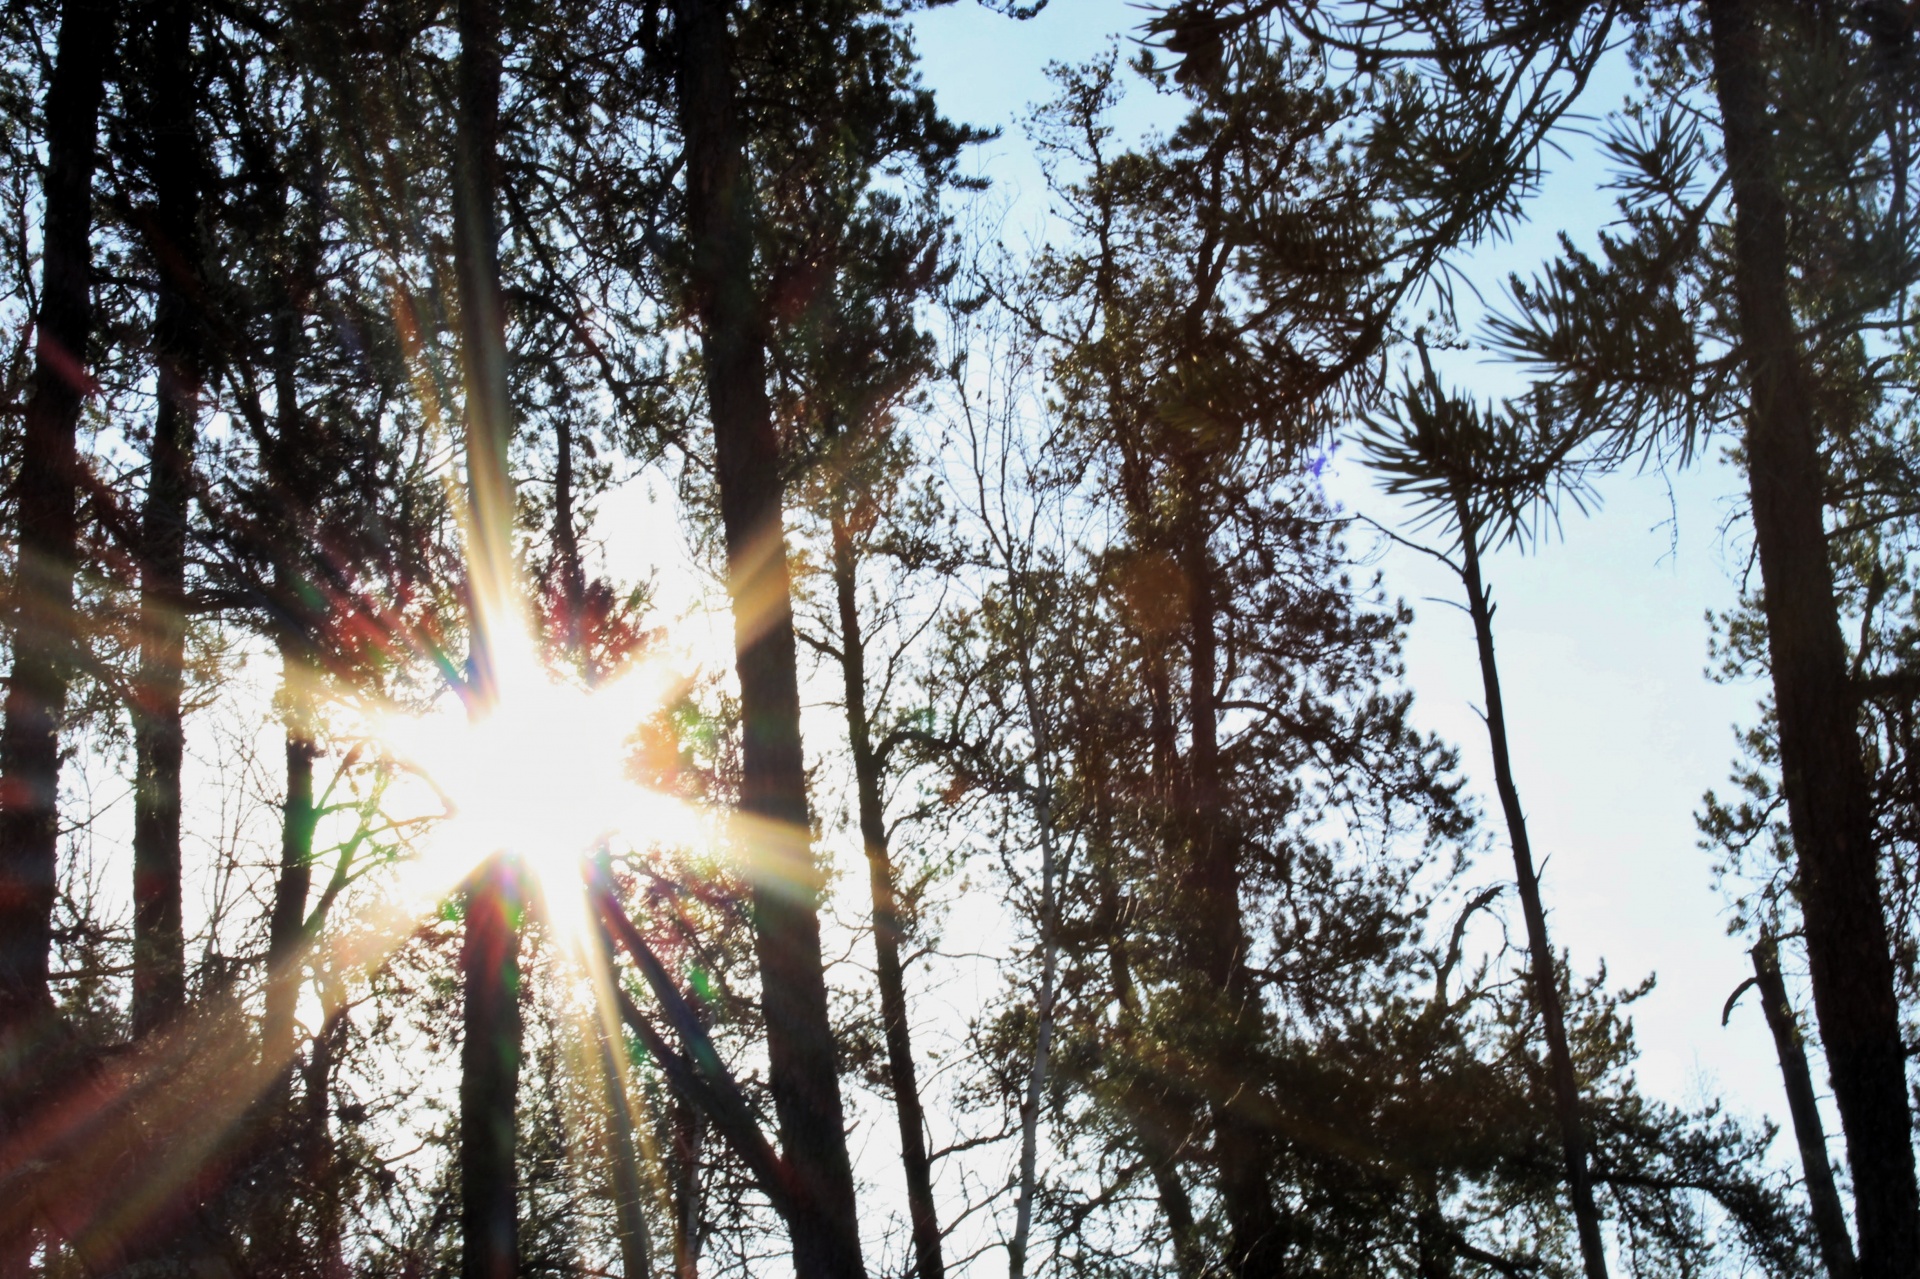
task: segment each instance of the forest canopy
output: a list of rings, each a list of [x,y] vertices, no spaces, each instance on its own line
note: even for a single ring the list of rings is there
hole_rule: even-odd
[[[1132,7],[1102,56],[1054,65],[1019,126],[1045,177],[1043,234],[1017,237],[977,157],[998,135],[954,117],[923,75],[915,24],[940,0],[20,0],[0,23],[0,1048],[0,1277],[976,1276],[1217,1279],[1920,1275],[1920,1092],[1920,476],[1915,407],[1920,8],[1887,0],[1185,0]],[[1554,927],[1576,911],[1530,833],[1500,659],[1499,553],[1551,556],[1609,478],[1720,464],[1737,480],[1735,605],[1714,615],[1710,674],[1758,688],[1725,781],[1699,802],[1697,859],[1752,970],[1721,1013],[1764,1017],[1785,1125],[1644,1087],[1632,1015],[1655,977],[1579,966]],[[1414,613],[1380,565],[1391,546],[1442,569],[1478,681],[1472,744],[1437,737],[1416,710],[1405,650]],[[1547,170],[1580,137],[1605,159],[1607,223],[1484,290],[1464,266],[1536,215]],[[1328,492],[1341,449],[1407,518],[1378,523]],[[979,0],[1012,48],[1045,5]]]

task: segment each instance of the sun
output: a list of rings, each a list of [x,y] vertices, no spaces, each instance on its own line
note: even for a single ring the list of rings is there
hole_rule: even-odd
[[[697,824],[679,801],[644,787],[627,768],[642,721],[662,703],[673,681],[660,663],[641,662],[604,684],[588,687],[555,676],[543,666],[529,635],[518,627],[495,631],[493,698],[472,707],[450,696],[425,715],[384,711],[368,716],[367,733],[404,769],[425,784],[445,815],[422,846],[417,864],[429,895],[442,895],[487,857],[501,853],[517,857],[538,880],[550,922],[561,933],[577,934],[585,925],[582,861],[601,848],[655,840],[682,841]]]

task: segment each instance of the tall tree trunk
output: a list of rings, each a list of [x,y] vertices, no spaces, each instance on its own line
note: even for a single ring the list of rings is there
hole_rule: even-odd
[[[1751,385],[1746,447],[1750,502],[1762,579],[1782,778],[1795,850],[1814,1005],[1852,1168],[1861,1275],[1868,1279],[1907,1279],[1920,1269],[1920,1206],[1892,957],[1882,901],[1871,808],[1826,544],[1824,476],[1813,395],[1789,295],[1786,204],[1779,187],[1755,5],[1738,0],[1708,0],[1705,7],[1734,209],[1732,263],[1742,354]]]
[[[1492,606],[1482,578],[1479,556],[1479,529],[1462,494],[1455,497],[1463,554],[1462,574],[1474,626],[1485,701],[1484,718],[1488,731],[1496,784],[1510,838],[1528,941],[1531,982],[1547,1045],[1554,1110],[1560,1131],[1569,1194],[1587,1279],[1606,1279],[1607,1269],[1598,1211],[1593,1196],[1584,1129],[1581,1121],[1577,1080],[1568,1043],[1563,1005],[1525,819],[1512,770],[1491,622]]]
[[[1041,848],[1041,889],[1040,920],[1041,974],[1035,1009],[1035,1040],[1021,1112],[1021,1135],[1015,1227],[1008,1246],[1010,1279],[1022,1279],[1026,1271],[1034,1205],[1037,1195],[1038,1122],[1050,1074],[1058,989],[1057,880],[1060,870],[1052,792],[1053,750],[1029,647],[1023,644],[1018,655],[1024,707],[1033,744],[1032,805]]]
[[[317,818],[313,785],[315,751],[311,704],[311,671],[296,640],[281,636],[285,796],[283,800],[280,859],[268,921],[268,951],[258,1070],[263,1089],[238,1145],[236,1166],[254,1188],[247,1209],[254,1219],[248,1227],[255,1259],[290,1275],[309,1273],[300,1228],[301,1177],[314,1190],[315,1143],[327,1132],[314,1133],[311,1111],[314,1071],[323,1068],[317,1060],[306,1062],[306,1110],[294,1091],[301,1069],[296,1013],[307,951],[306,906],[311,886],[313,841]],[[316,1059],[323,1050],[324,1030],[311,1041]],[[305,1151],[305,1159],[289,1158],[289,1150]]]
[[[799,1279],[850,1279],[863,1275],[856,1206],[825,986],[817,909],[822,882],[810,842],[789,574],[783,530],[781,458],[766,389],[766,359],[760,302],[754,282],[751,184],[738,114],[726,0],[680,0],[676,10],[679,110],[684,142],[693,301],[699,318],[722,519],[726,540],[742,718],[741,811],[752,820],[753,899],[771,1087],[796,1209],[788,1223]]]
[[[45,112],[48,145],[40,310],[35,318],[37,354],[19,454],[16,594],[10,622],[13,654],[0,741],[0,1145],[29,1116],[47,1082],[56,1028],[48,978],[57,875],[59,743],[77,630],[73,599],[77,531],[75,435],[87,382],[85,364],[93,326],[90,237],[98,116],[118,18],[117,4],[64,0]],[[10,1231],[0,1239],[0,1279],[24,1275],[33,1246],[29,1235]]]
[[[932,1190],[924,1118],[912,1048],[901,952],[904,933],[884,811],[884,765],[875,752],[867,710],[864,638],[857,597],[857,555],[847,509],[837,496],[831,515],[832,567],[839,616],[841,659],[847,724],[856,786],[859,823],[868,867],[882,1020],[888,1051],[889,1078],[894,1094],[918,1279],[943,1279],[942,1236]]]
[[[476,699],[483,704],[498,694],[494,653],[515,596],[511,537],[513,498],[508,463],[511,423],[495,200],[498,183],[498,121],[502,73],[501,18],[498,0],[459,0],[457,19],[460,47],[454,185],[455,248],[465,393],[469,512],[467,536],[470,600],[470,663]],[[515,864],[496,854],[472,877],[461,966],[464,980],[461,1104],[461,1217],[464,1279],[515,1279],[519,1269],[516,1168],[518,1071],[521,1052],[518,951],[519,902]]]
[[[644,1192],[640,1177],[632,1115],[620,1058],[624,1045],[617,1029],[611,1029],[597,1011],[594,1017],[595,1046],[608,1113],[608,1156],[614,1200],[615,1234],[620,1253],[623,1279],[649,1279],[651,1272],[651,1245],[644,1215]]]
[[[673,1251],[675,1279],[698,1279],[703,1238],[701,1225],[703,1216],[701,1166],[706,1134],[706,1116],[691,1101],[676,1094],[668,1099],[668,1118],[673,1156],[670,1167],[670,1194],[674,1215]]]
[[[208,355],[202,306],[204,285],[201,222],[204,162],[196,138],[195,107],[198,100],[192,50],[194,6],[191,0],[164,0],[152,10],[153,60],[147,76],[152,139],[148,170],[156,198],[147,247],[159,280],[153,325],[158,394],[141,528],[139,624],[140,646],[133,707],[135,763],[133,843],[133,1027],[136,1037],[149,1034],[175,1016],[185,1002],[185,976],[180,843],[186,538],[197,415]]]
[[[1777,938],[1767,929],[1750,951],[1764,1013],[1775,1045],[1803,1170],[1816,1236],[1829,1279],[1853,1279],[1857,1268],[1844,1211],[1828,1157],[1826,1139],[1800,1028],[1789,999],[1780,966]]]
[[[651,1244],[644,1214],[644,1190],[641,1179],[625,1058],[626,1046],[616,1011],[618,978],[613,940],[605,928],[593,929],[598,961],[593,970],[595,996],[591,1028],[608,1118],[608,1161],[615,1203],[615,1233],[621,1256],[623,1279],[649,1279],[651,1268]],[[602,872],[611,883],[610,857],[604,848],[597,854]],[[570,520],[570,512],[556,513]]]
[[[309,310],[321,249],[318,223],[310,212],[289,246],[287,267],[276,281],[278,294],[273,313],[272,373],[275,402],[275,436],[264,462],[284,510],[274,529],[278,538],[273,590],[287,616],[278,633],[285,760],[281,855],[269,924],[269,969],[263,1020],[263,1050],[269,1070],[282,1071],[272,1108],[285,1110],[297,1040],[294,1017],[307,945],[307,902],[312,885],[313,844],[318,820],[314,792],[314,768],[317,751],[315,700],[321,675],[315,637],[327,621],[302,600],[304,579],[298,566],[309,550],[323,477],[305,452],[311,447],[310,424],[299,403],[299,365],[305,342],[303,319]],[[276,225],[292,230],[285,174],[275,165],[259,177]]]
[[[519,1272],[516,1166],[517,1088],[521,1048],[517,918],[520,900],[512,861],[495,855],[475,874],[468,898],[462,963],[464,998],[460,1101],[460,1160],[463,1279],[516,1279]]]
[[[470,594],[470,661],[476,696],[483,701],[495,694],[493,629],[505,623],[518,602],[512,543],[514,496],[508,461],[512,429],[495,199],[499,183],[498,137],[502,66],[500,0],[459,0],[457,18],[461,49],[458,70],[458,111],[454,165],[454,242],[465,403],[469,511],[466,538]]]
[[[1210,1090],[1216,1179],[1229,1229],[1227,1270],[1239,1279],[1264,1279],[1284,1273],[1287,1240],[1273,1199],[1271,1138],[1249,1102],[1259,1094],[1263,1073],[1256,1062],[1263,1018],[1259,992],[1247,965],[1248,943],[1243,922],[1238,848],[1221,828],[1222,788],[1217,709],[1218,655],[1216,572],[1201,510],[1188,511],[1182,531],[1181,561],[1188,589],[1190,746],[1181,817],[1188,841],[1183,925],[1191,930],[1192,959],[1210,995],[1218,1024],[1208,1027],[1209,1054],[1225,1088]]]

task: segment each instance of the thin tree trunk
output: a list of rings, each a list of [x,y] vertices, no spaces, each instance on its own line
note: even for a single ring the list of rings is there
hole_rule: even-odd
[[[311,700],[313,671],[303,656],[290,642],[282,645],[286,795],[283,804],[281,857],[269,924],[268,976],[263,1023],[263,1057],[270,1071],[289,1070],[296,1051],[295,1013],[300,989],[301,964],[305,950],[306,905],[311,890],[313,845],[317,821],[314,792],[315,741]]]
[[[1764,1012],[1776,1049],[1796,1140],[1799,1149],[1816,1237],[1830,1279],[1852,1279],[1857,1270],[1847,1223],[1828,1157],[1826,1139],[1798,1020],[1793,1011],[1780,967],[1777,939],[1766,929],[1750,952]]]
[[[722,519],[726,540],[742,718],[741,811],[756,822],[751,849],[756,940],[767,1034],[769,1078],[796,1207],[788,1222],[799,1279],[853,1279],[864,1274],[832,1029],[829,1021],[817,909],[822,880],[810,842],[789,574],[783,530],[781,457],[766,390],[766,352],[752,270],[751,184],[738,115],[726,0],[680,0],[677,9],[679,115],[683,132],[693,300],[699,318]]]
[[[77,630],[73,598],[77,535],[75,435],[87,382],[85,365],[93,327],[90,237],[98,116],[119,13],[115,4],[64,0],[45,112],[48,154],[43,231],[41,306],[35,319],[37,354],[19,453],[16,597],[10,623],[13,657],[0,736],[0,1100],[0,1145],[31,1113],[49,1077],[54,1015],[48,980],[57,876],[59,743]],[[33,1246],[29,1233],[9,1231],[0,1241],[0,1279],[25,1275]]]
[[[1416,1268],[1420,1279],[1452,1279],[1458,1273],[1455,1261],[1457,1254],[1451,1232],[1447,1226],[1436,1189],[1429,1180],[1418,1189],[1419,1206],[1415,1220],[1416,1242]]]
[[[1787,210],[1776,173],[1756,6],[1741,0],[1708,0],[1705,7],[1733,206],[1732,263],[1742,354],[1752,386],[1745,455],[1776,705],[1782,782],[1794,844],[1814,1005],[1853,1176],[1860,1273],[1866,1279],[1908,1279],[1920,1269],[1920,1210],[1899,1016],[1866,778],[1826,544],[1824,477],[1812,389],[1788,293]]]
[[[203,285],[201,220],[203,159],[197,144],[194,115],[198,99],[192,54],[194,7],[190,0],[167,0],[155,8],[153,64],[148,75],[153,146],[148,165],[156,201],[147,248],[159,278],[154,321],[157,397],[141,532],[139,623],[140,646],[133,707],[135,763],[133,842],[133,1028],[136,1036],[148,1035],[176,1015],[186,1000],[180,839],[184,680],[186,533],[199,400],[207,362],[207,338],[201,311]]]
[[[1019,656],[1024,704],[1033,741],[1033,769],[1032,804],[1041,847],[1041,899],[1039,920],[1042,969],[1035,1010],[1036,1022],[1034,1050],[1021,1110],[1021,1138],[1015,1228],[1008,1246],[1010,1279],[1023,1279],[1026,1270],[1037,1181],[1038,1122],[1048,1080],[1055,1025],[1058,977],[1057,879],[1059,864],[1051,788],[1053,754],[1029,652],[1023,645]]]
[[[303,1077],[304,1126],[303,1142],[307,1156],[307,1173],[316,1240],[313,1270],[323,1279],[347,1279],[350,1272],[345,1259],[344,1205],[332,1128],[331,1086],[338,1054],[338,1043],[345,1025],[341,1012],[332,1013],[314,1039]]]
[[[1199,1241],[1190,1194],[1180,1174],[1175,1150],[1164,1134],[1152,1128],[1152,1119],[1140,1117],[1140,1109],[1130,1106],[1129,1121],[1146,1156],[1162,1215],[1167,1224],[1177,1279],[1200,1279],[1205,1269],[1205,1257]]]
[[[1173,1250],[1177,1279],[1200,1279],[1206,1262],[1196,1229],[1192,1200],[1179,1168],[1180,1144],[1175,1141],[1165,1106],[1137,1072],[1145,1065],[1131,1056],[1143,1013],[1131,972],[1117,881],[1110,872],[1098,876],[1103,899],[1102,914],[1110,922],[1107,949],[1109,976],[1115,1003],[1120,1012],[1117,1051],[1119,1069],[1127,1074],[1123,1105],[1124,1114],[1148,1163]],[[1093,795],[1104,849],[1111,849],[1111,841],[1105,838],[1104,802],[1110,783],[1100,770],[1090,770],[1089,783]]]
[[[552,536],[558,563],[565,614],[565,640],[568,650],[573,653],[589,683],[596,678],[589,649],[585,615],[586,591],[574,515],[573,431],[563,418],[556,432],[555,507]]]
[[[932,1190],[924,1118],[912,1048],[901,951],[904,934],[884,812],[884,767],[873,746],[867,708],[864,639],[857,598],[857,555],[847,512],[837,498],[831,515],[832,569],[839,615],[841,659],[847,724],[856,786],[859,822],[868,865],[881,1011],[900,1138],[918,1279],[943,1279],[942,1236]]]
[[[1262,1017],[1259,994],[1246,964],[1248,945],[1242,918],[1239,851],[1220,828],[1222,803],[1217,712],[1218,648],[1214,566],[1201,513],[1190,511],[1183,532],[1182,560],[1188,586],[1191,738],[1182,817],[1189,839],[1184,925],[1193,930],[1192,953],[1223,1025],[1208,1029],[1224,1059],[1212,1063],[1229,1089],[1211,1095],[1216,1179],[1229,1229],[1227,1270],[1239,1279],[1262,1279],[1284,1273],[1286,1241],[1271,1188],[1272,1143],[1248,1103],[1259,1094],[1261,1074],[1256,1061]]]
[[[651,1272],[651,1247],[643,1210],[644,1195],[638,1170],[633,1122],[619,1056],[623,1044],[616,1033],[610,1033],[596,1011],[594,1031],[609,1120],[609,1160],[615,1204],[615,1230],[620,1251],[623,1279],[649,1279]]]
[[[303,452],[310,444],[309,423],[299,403],[299,363],[304,345],[303,318],[308,310],[320,253],[319,229],[310,216],[279,279],[273,318],[272,376],[275,399],[275,439],[265,462],[284,513],[278,522],[274,592],[289,617],[279,628],[278,643],[281,659],[286,791],[283,803],[281,856],[269,924],[269,969],[263,1020],[263,1047],[269,1070],[285,1071],[276,1084],[276,1108],[285,1110],[297,1040],[294,1017],[308,944],[307,902],[312,885],[313,845],[319,816],[315,806],[314,771],[317,749],[315,698],[321,674],[315,646],[316,633],[328,622],[302,603],[300,564],[312,536],[321,476]],[[290,226],[287,187],[277,165],[259,177],[275,222],[281,229]]]
[[[306,907],[312,880],[311,856],[316,820],[313,781],[315,754],[309,669],[294,639],[281,636],[285,776],[280,859],[268,921],[268,955],[258,1070],[264,1086],[240,1141],[236,1164],[255,1187],[249,1206],[254,1254],[290,1274],[308,1273],[299,1228],[302,1171],[315,1192],[311,1097],[314,1071],[331,1068],[313,1059],[306,1063],[306,1113],[294,1090],[301,1072],[296,1014],[307,950]],[[324,1030],[311,1041],[315,1058],[323,1051]],[[308,1152],[305,1161],[287,1157],[290,1148]]]
[[[605,928],[595,928],[593,942],[598,947],[599,963],[594,975],[596,984],[592,1032],[608,1114],[609,1164],[615,1203],[615,1231],[621,1254],[623,1279],[648,1279],[651,1272],[651,1244],[643,1209],[644,1200],[624,1059],[627,1047],[617,1021],[607,1015],[616,1007],[617,994],[614,985],[618,980],[613,940]],[[607,851],[599,852],[602,871],[611,880]]]
[[[702,1207],[700,1164],[704,1146],[706,1118],[690,1100],[674,1095],[668,1101],[673,1161],[671,1167],[671,1197],[675,1216],[673,1245],[675,1279],[699,1279],[699,1261],[703,1240],[701,1227]]]
[[[1562,1001],[1525,819],[1513,774],[1491,623],[1492,606],[1481,576],[1477,526],[1462,495],[1455,498],[1463,552],[1462,575],[1473,621],[1486,705],[1485,711],[1496,784],[1509,833],[1528,940],[1531,982],[1547,1045],[1554,1110],[1560,1131],[1569,1194],[1587,1279],[1606,1279],[1607,1269],[1599,1216],[1593,1195],[1575,1073],[1568,1042]]]

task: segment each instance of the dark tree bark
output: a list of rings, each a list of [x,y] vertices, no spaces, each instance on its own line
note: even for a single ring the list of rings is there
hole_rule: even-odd
[[[512,862],[496,855],[475,875],[469,892],[461,966],[464,982],[464,1026],[461,1057],[460,1124],[462,1279],[516,1279],[519,1272],[516,1157],[517,1084],[521,1046],[521,1023],[518,1005],[518,895]]]
[[[601,962],[595,974],[597,1007],[593,1031],[604,1096],[608,1111],[608,1158],[615,1201],[615,1230],[621,1257],[623,1279],[649,1279],[651,1272],[651,1242],[644,1215],[645,1192],[642,1182],[626,1075],[621,1063],[627,1048],[617,1022],[605,1014],[617,1006],[618,969],[611,935],[603,928],[594,930],[594,941],[598,948]],[[597,855],[600,873],[611,883],[608,854],[604,848]],[[570,509],[561,505],[555,518],[571,520]]]
[[[854,1192],[824,979],[817,908],[822,881],[810,843],[789,575],[783,529],[781,456],[767,394],[762,309],[754,283],[751,195],[724,0],[680,0],[676,10],[679,112],[684,142],[691,285],[700,328],[728,562],[742,717],[741,811],[755,821],[753,900],[771,1085],[795,1208],[789,1219],[795,1267],[802,1279],[849,1279],[863,1275]]]
[[[313,1113],[315,1089],[323,1087],[331,1065],[319,1059],[332,1048],[327,1028],[312,1039],[310,1060],[301,1064],[296,1011],[309,942],[306,907],[311,887],[313,842],[317,819],[314,794],[315,747],[309,695],[311,679],[303,649],[287,635],[281,641],[285,774],[280,859],[268,921],[268,951],[258,1070],[264,1088],[245,1130],[236,1162],[253,1187],[249,1211],[256,1219],[251,1229],[256,1255],[292,1274],[307,1273],[299,1226],[303,1170],[309,1191],[323,1194],[313,1174],[318,1144],[329,1138],[325,1112]],[[295,1094],[295,1082],[305,1074],[304,1101]],[[305,1160],[288,1157],[289,1149],[307,1152]]]
[[[1732,268],[1742,354],[1751,386],[1746,441],[1750,503],[1762,581],[1784,793],[1798,864],[1798,882],[1815,1010],[1852,1169],[1861,1274],[1866,1279],[1907,1279],[1920,1269],[1920,1207],[1893,965],[1874,845],[1870,793],[1861,753],[1824,525],[1824,476],[1812,388],[1789,294],[1786,203],[1779,187],[1755,5],[1739,0],[1708,0],[1705,7],[1733,206]]]
[[[1263,1022],[1260,994],[1247,964],[1248,944],[1243,921],[1239,851],[1221,825],[1223,796],[1218,731],[1218,603],[1215,591],[1216,572],[1201,510],[1188,511],[1179,552],[1188,587],[1190,745],[1180,809],[1188,843],[1183,906],[1191,962],[1212,998],[1220,1024],[1210,1028],[1215,1064],[1231,1091],[1211,1096],[1216,1179],[1228,1227],[1227,1270],[1238,1279],[1263,1279],[1284,1274],[1287,1240],[1272,1194],[1272,1138],[1250,1104],[1260,1091],[1257,1049]]]
[[[888,1053],[889,1078],[894,1094],[918,1279],[943,1279],[942,1235],[932,1189],[924,1117],[912,1048],[901,951],[904,934],[884,809],[884,764],[875,750],[867,708],[864,636],[857,600],[857,555],[849,514],[838,495],[831,513],[832,569],[840,627],[840,654],[849,740],[856,785],[859,824],[868,865],[882,1022]]]
[[[270,1070],[290,1068],[296,1049],[295,1011],[300,987],[300,970],[306,947],[306,907],[311,888],[313,843],[318,816],[314,796],[314,766],[316,753],[310,704],[312,673],[302,653],[289,643],[282,646],[286,796],[283,805],[281,856],[269,923],[268,975],[263,1024],[263,1056]]]
[[[1113,1068],[1125,1076],[1122,1110],[1148,1165],[1173,1250],[1176,1279],[1199,1279],[1205,1269],[1205,1256],[1198,1233],[1190,1194],[1181,1173],[1179,1157],[1182,1141],[1177,1137],[1178,1127],[1169,1119],[1172,1111],[1155,1086],[1140,1077],[1134,1042],[1144,1014],[1133,979],[1118,880],[1107,868],[1095,872],[1101,895],[1101,914],[1109,929],[1105,944],[1113,999],[1120,1012]],[[1103,852],[1112,850],[1104,807],[1111,784],[1099,762],[1090,761],[1086,776],[1095,806],[1096,838]]]
[[[309,937],[306,906],[312,885],[313,842],[318,821],[314,793],[314,768],[317,752],[314,698],[321,678],[315,638],[327,621],[303,601],[301,565],[314,535],[314,517],[327,479],[314,459],[314,422],[300,409],[299,367],[305,344],[304,319],[310,307],[321,249],[319,227],[311,213],[295,231],[286,175],[275,163],[258,176],[277,225],[290,232],[287,269],[277,278],[271,364],[275,400],[273,441],[264,458],[268,481],[284,513],[277,523],[273,591],[283,615],[275,635],[281,659],[286,792],[283,802],[281,855],[269,923],[269,967],[263,1021],[263,1052],[269,1069],[285,1071],[269,1109],[286,1110],[296,1045],[294,1014]]]
[[[153,8],[147,88],[151,148],[147,161],[155,198],[146,244],[158,278],[154,325],[157,397],[140,534],[139,658],[132,711],[135,754],[133,853],[134,867],[133,1029],[137,1037],[149,1034],[176,1016],[186,1000],[181,904],[180,786],[182,765],[187,523],[199,403],[209,355],[203,309],[204,271],[201,228],[204,162],[196,134],[195,108],[198,98],[192,46],[195,7],[190,0],[165,0]]]
[[[1765,1017],[1774,1041],[1802,1165],[1816,1236],[1829,1279],[1853,1279],[1857,1269],[1845,1214],[1829,1162],[1825,1134],[1799,1024],[1789,999],[1780,966],[1777,938],[1765,930],[1750,952]]]
[[[573,431],[570,424],[562,419],[556,433],[555,506],[552,536],[565,611],[565,644],[581,664],[584,675],[590,684],[596,677],[586,629],[586,585],[574,515]]]
[[[513,502],[507,462],[511,425],[497,224],[499,102],[502,76],[501,18],[498,0],[460,0],[457,17],[460,46],[454,182],[455,251],[464,374],[469,502],[468,551],[473,698],[482,704],[496,695],[493,627],[501,623],[513,580],[511,529]],[[464,1279],[516,1279],[519,1267],[516,1179],[517,1095],[521,1026],[518,1004],[518,895],[511,861],[496,855],[471,880],[462,963],[464,983],[460,1153]]]
[[[618,1054],[624,1050],[623,1040],[596,1017],[595,1044],[608,1112],[609,1163],[615,1203],[615,1231],[620,1253],[623,1279],[649,1279],[651,1272],[651,1245],[644,1215],[645,1195],[639,1172],[632,1116]]]
[[[470,659],[476,694],[482,700],[493,696],[492,627],[499,624],[516,573],[512,547],[513,494],[507,462],[512,431],[497,221],[499,103],[502,73],[501,20],[498,0],[460,0],[457,19],[461,45],[458,74],[458,114],[454,169],[455,260],[465,396],[466,442],[470,512],[467,542],[472,633]]]
[[[346,1025],[343,1014],[336,1010],[314,1038],[303,1072],[303,1145],[306,1156],[306,1172],[315,1227],[315,1252],[310,1269],[322,1279],[347,1279],[351,1272],[345,1257],[345,1208],[332,1125],[332,1082]]]
[[[1608,1273],[1598,1210],[1594,1200],[1585,1131],[1581,1120],[1578,1084],[1567,1038],[1564,1009],[1525,819],[1512,769],[1491,621],[1493,608],[1480,571],[1479,527],[1463,495],[1456,495],[1456,513],[1462,545],[1461,572],[1475,633],[1485,701],[1484,713],[1498,792],[1510,840],[1527,935],[1531,984],[1546,1043],[1554,1112],[1559,1127],[1569,1194],[1587,1279],[1606,1279]]]
[[[19,453],[16,597],[9,620],[14,655],[0,736],[0,1145],[28,1115],[42,1091],[55,1026],[48,977],[57,874],[59,737],[73,666],[77,480],[76,429],[88,382],[85,365],[93,327],[90,241],[98,117],[119,14],[116,4],[64,0],[45,112],[48,154],[43,241],[41,306],[35,319],[37,354]],[[0,1238],[0,1276],[24,1275],[32,1245],[27,1235],[11,1232]]]

